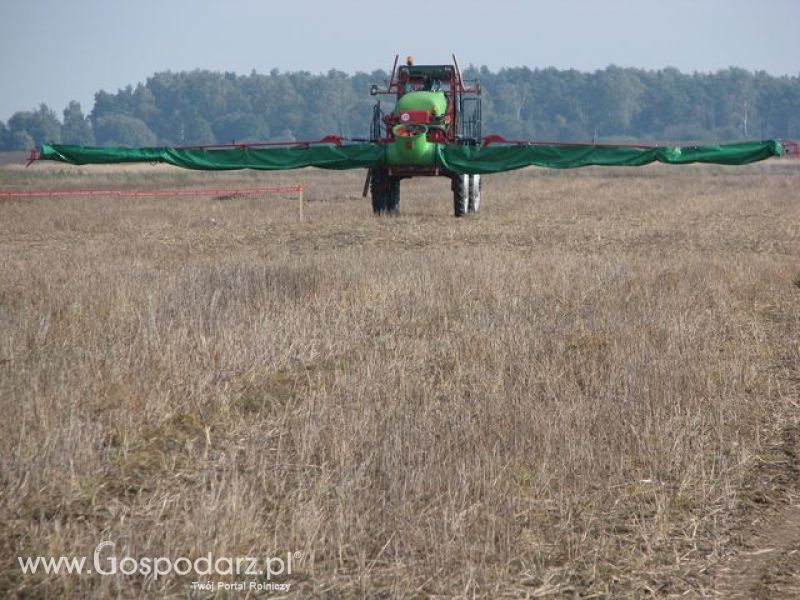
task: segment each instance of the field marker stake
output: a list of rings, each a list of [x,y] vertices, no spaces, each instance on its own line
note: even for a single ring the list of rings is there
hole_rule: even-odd
[[[304,188],[303,184],[299,184],[298,187],[299,211],[299,220],[302,221],[304,220],[303,203],[304,205]]]

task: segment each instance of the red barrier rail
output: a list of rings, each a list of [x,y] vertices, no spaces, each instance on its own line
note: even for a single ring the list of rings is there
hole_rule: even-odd
[[[592,141],[580,142],[547,141],[535,140],[510,140],[500,135],[490,135],[483,138],[481,145],[485,147],[494,144],[517,145],[544,145],[567,146],[589,146],[612,147],[630,147],[644,149],[650,149],[656,147],[652,145],[638,144],[597,143]]]
[[[178,196],[205,196],[228,195],[253,195],[265,193],[301,193],[305,187],[301,184],[292,186],[244,188],[232,189],[202,189],[198,190],[188,189],[141,191],[119,190],[46,190],[24,191],[0,191],[0,197],[48,197],[71,196],[106,196],[129,197],[155,197]]]
[[[76,196],[103,196],[126,197],[163,197],[186,196],[237,196],[282,193],[293,193],[298,195],[299,220],[304,220],[304,184],[298,184],[291,186],[239,188],[235,189],[184,189],[141,191],[119,190],[31,190],[9,191],[0,191],[0,198],[23,197],[53,197]]]

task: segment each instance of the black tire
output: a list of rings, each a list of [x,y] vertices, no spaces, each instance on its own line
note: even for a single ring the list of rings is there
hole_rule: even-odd
[[[399,214],[400,192],[400,178],[389,176],[388,171],[384,169],[374,169],[370,182],[370,188],[372,199],[373,212],[376,214]]]
[[[477,213],[480,208],[482,180],[480,174],[469,175],[469,190],[468,213]]]
[[[387,200],[388,196],[387,189],[387,184],[388,174],[386,170],[382,169],[373,169],[370,183],[370,191],[371,195],[373,212],[376,214],[383,214],[387,209]]]
[[[400,179],[397,177],[388,177],[386,203],[386,212],[390,214],[399,214],[400,198]]]
[[[461,217],[467,212],[469,199],[469,179],[467,174],[453,174],[451,177],[454,202],[454,213],[455,217]]]

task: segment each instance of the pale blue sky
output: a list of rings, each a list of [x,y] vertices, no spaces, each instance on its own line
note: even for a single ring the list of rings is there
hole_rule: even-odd
[[[447,62],[454,51],[462,64],[486,65],[494,70],[504,66],[554,67],[593,70],[612,64],[652,69],[673,66],[685,71],[712,71],[733,65],[778,75],[800,75],[800,0],[461,0],[457,2],[425,0],[357,1],[157,0],[0,0],[0,120],[6,121],[16,110],[29,110],[46,101],[59,115],[69,100],[78,99],[87,113],[92,109],[94,91],[110,91],[142,81],[157,71],[203,69],[234,71],[307,70],[317,74],[334,68],[348,72],[388,69],[394,54],[414,54],[419,64]]]

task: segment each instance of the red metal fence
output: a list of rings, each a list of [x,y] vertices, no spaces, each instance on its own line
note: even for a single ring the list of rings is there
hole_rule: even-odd
[[[263,187],[228,189],[188,189],[166,190],[148,190],[142,191],[97,189],[71,190],[36,190],[0,191],[0,197],[51,197],[74,196],[106,196],[129,197],[160,197],[183,196],[219,196],[223,195],[230,196],[281,193],[301,193],[304,189],[302,184],[292,186],[276,187]]]
[[[249,196],[265,194],[297,194],[300,221],[304,219],[304,188],[303,184],[289,186],[240,188],[230,189],[183,189],[161,190],[116,190],[106,189],[34,190],[0,191],[0,198],[29,197],[58,197],[81,196],[147,197],[205,196],[222,196],[226,197]]]

